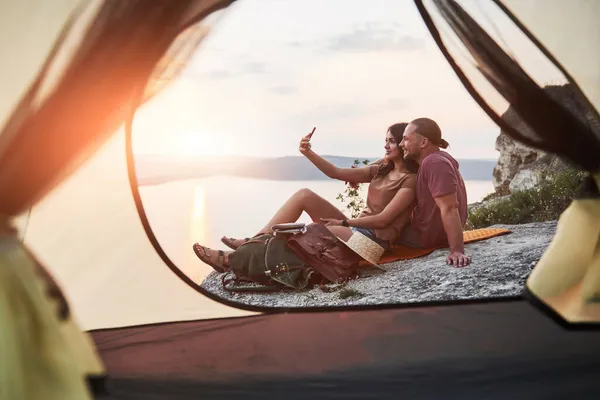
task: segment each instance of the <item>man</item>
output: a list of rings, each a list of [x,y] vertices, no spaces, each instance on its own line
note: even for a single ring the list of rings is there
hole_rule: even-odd
[[[427,118],[420,118],[412,121],[406,128],[400,144],[404,151],[404,158],[416,161],[419,165],[416,190],[417,204],[411,219],[411,223],[402,233],[399,243],[413,247],[450,247],[450,253],[445,261],[449,264],[458,267],[463,267],[469,265],[472,257],[464,255],[463,229],[467,218],[467,198],[465,185],[459,170],[458,162],[446,152],[440,150],[448,147],[448,143],[442,138],[441,130],[436,122]]]

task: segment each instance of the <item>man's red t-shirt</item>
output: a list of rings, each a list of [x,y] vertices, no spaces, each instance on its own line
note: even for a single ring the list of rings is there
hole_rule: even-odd
[[[434,198],[456,193],[459,205],[458,209],[463,229],[467,218],[467,198],[465,185],[459,170],[459,164],[451,155],[443,151],[437,151],[424,158],[418,170],[416,187],[417,205],[412,214],[412,227],[418,235],[421,247],[429,247],[448,246],[448,241],[441,217],[440,210],[436,204]]]

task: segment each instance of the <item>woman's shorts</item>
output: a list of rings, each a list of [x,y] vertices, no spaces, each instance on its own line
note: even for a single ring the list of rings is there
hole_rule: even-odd
[[[378,239],[373,229],[368,228],[352,227],[351,226],[351,230],[354,232],[359,232],[364,235],[368,237],[375,242],[381,246],[385,249],[388,249],[390,246],[390,242],[387,240]]]

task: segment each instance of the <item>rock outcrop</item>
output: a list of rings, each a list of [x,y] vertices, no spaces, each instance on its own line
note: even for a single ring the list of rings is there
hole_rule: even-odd
[[[497,193],[504,194],[534,187],[541,181],[544,169],[549,168],[553,170],[566,168],[567,164],[554,155],[548,154],[540,150],[531,148],[515,140],[502,130],[496,140],[495,149],[500,152],[497,164],[493,172],[493,183]],[[571,85],[559,85],[545,86],[544,89],[551,97],[560,102],[563,106],[584,123],[600,132],[600,123],[592,112],[585,106]],[[503,120],[523,134],[533,139],[540,140],[520,118],[512,106],[501,116]]]
[[[319,288],[298,292],[256,293],[230,293],[223,290],[221,280],[221,274],[211,273],[202,284],[203,288],[223,298],[252,305],[266,307],[295,307],[406,303],[483,298],[518,295],[522,292],[526,280],[535,263],[542,255],[555,233],[556,221],[518,225],[497,225],[493,227],[507,228],[513,233],[465,245],[466,252],[472,255],[473,261],[471,265],[465,268],[454,268],[446,264],[447,249],[440,249],[425,257],[386,264],[387,272],[368,268],[361,272],[361,277],[350,282],[340,290],[326,293]]]
[[[548,175],[549,171],[556,173],[563,171],[569,167],[567,163],[566,163],[556,156],[545,154],[540,157],[534,162],[522,166],[513,177],[508,186],[511,193],[528,189],[538,186]]]
[[[520,170],[536,161],[546,154],[541,151],[537,150],[528,147],[509,136],[505,132],[501,132],[496,141],[495,148],[500,154],[495,168],[493,172],[493,184],[497,191],[509,187],[510,183]]]

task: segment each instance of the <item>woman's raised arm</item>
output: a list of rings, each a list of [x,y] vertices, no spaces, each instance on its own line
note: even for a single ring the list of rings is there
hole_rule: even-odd
[[[352,183],[366,183],[371,181],[374,172],[373,168],[378,168],[374,165],[356,168],[339,168],[316,153],[311,148],[310,139],[311,133],[302,138],[299,148],[300,152],[307,158],[323,173],[330,178]]]

